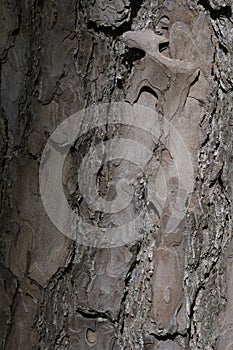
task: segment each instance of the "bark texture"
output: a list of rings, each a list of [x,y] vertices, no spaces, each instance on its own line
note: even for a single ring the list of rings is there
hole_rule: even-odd
[[[0,201],[1,205],[0,246],[0,349],[86,349],[113,350],[122,349],[169,350],[188,349],[231,350],[233,346],[233,279],[232,202],[233,177],[232,158],[232,15],[231,1],[213,0],[192,1],[128,0],[58,0],[46,1],[2,0],[0,5],[1,15],[0,50],[1,69],[0,164]],[[137,103],[150,108],[173,125],[184,140],[193,163],[194,187],[188,194],[173,174],[175,166],[166,136],[162,135],[159,141],[152,140],[141,130],[112,125],[91,129],[70,150],[63,169],[63,187],[70,206],[82,217],[106,227],[123,222],[143,208],[147,208],[137,241],[112,248],[100,248],[81,244],[68,238],[56,229],[46,214],[41,198],[39,186],[39,164],[47,139],[59,124],[75,112],[98,104],[127,101],[133,106]],[[135,179],[133,197],[130,207],[119,215],[102,215],[97,211],[91,210],[80,195],[77,170],[92,144],[101,145],[103,154],[108,154],[105,141],[126,136],[141,143],[153,151],[153,156],[147,164],[146,171],[152,182],[156,182],[158,164],[162,165],[167,180],[168,194],[161,212],[147,201],[147,187],[144,175],[132,164],[124,159],[106,162],[97,174],[96,181],[100,194],[111,201],[116,191],[110,184],[111,180],[129,176]],[[169,232],[170,223],[176,228]],[[180,207],[183,214],[179,221]]]

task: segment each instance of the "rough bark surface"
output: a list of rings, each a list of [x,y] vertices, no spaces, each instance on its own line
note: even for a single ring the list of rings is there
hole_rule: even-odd
[[[231,1],[211,0],[192,1],[128,0],[88,0],[46,1],[2,0],[0,5],[1,15],[0,50],[1,69],[0,152],[0,201],[1,205],[0,228],[0,349],[113,349],[162,349],[167,350],[190,349],[229,350],[233,348],[233,284],[232,197],[233,182],[232,153],[232,14]],[[147,208],[138,241],[112,248],[100,248],[81,244],[68,238],[56,229],[47,216],[41,200],[39,185],[39,164],[47,139],[59,124],[74,113],[95,105],[114,101],[146,106],[173,125],[184,140],[193,163],[194,187],[188,194],[175,176],[172,153],[164,136],[157,142],[149,140],[143,131],[111,125],[93,129],[71,148],[64,167],[63,186],[70,206],[86,219],[96,221],[106,227],[123,222],[143,208]],[[156,182],[158,164],[162,165],[168,184],[168,193],[162,212],[146,199],[147,191],[145,178],[135,166],[123,159],[106,163],[97,174],[96,182],[102,196],[111,200],[116,193],[109,180],[130,176],[135,179],[133,198],[130,208],[117,215],[100,216],[99,212],[91,210],[80,195],[77,179],[77,170],[92,143],[101,144],[103,154],[108,152],[104,141],[126,136],[151,148],[153,155],[145,170],[152,182]],[[179,221],[180,207],[184,213]],[[174,230],[168,231],[171,224]]]

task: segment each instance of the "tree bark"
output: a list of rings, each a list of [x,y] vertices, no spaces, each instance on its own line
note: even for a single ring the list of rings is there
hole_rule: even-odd
[[[231,0],[172,1],[128,0],[4,1],[0,3],[2,28],[0,36],[1,83],[0,156],[1,229],[0,242],[1,261],[0,308],[0,349],[131,349],[231,349],[233,345],[233,318],[232,191],[232,16]],[[59,176],[58,163],[62,157],[62,189],[75,218],[80,224],[71,235],[65,230],[61,231],[67,208],[60,205],[56,182]],[[79,228],[84,226],[101,234],[95,237]],[[45,197],[49,200],[56,223],[49,215]],[[83,194],[82,190],[91,196],[91,204]],[[104,203],[104,208],[96,209],[99,203]],[[130,227],[130,234],[125,234],[125,227]],[[52,191],[55,197],[45,196]],[[117,239],[110,235],[117,231]],[[114,204],[119,210],[113,213]]]

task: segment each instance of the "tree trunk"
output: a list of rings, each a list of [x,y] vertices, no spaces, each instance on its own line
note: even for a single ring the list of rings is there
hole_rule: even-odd
[[[1,116],[0,161],[1,219],[0,349],[130,349],[233,349],[233,264],[231,228],[232,200],[232,14],[231,1],[215,0],[186,1],[136,0],[95,0],[9,1],[3,0],[0,5],[2,21],[0,40],[1,78]]]

